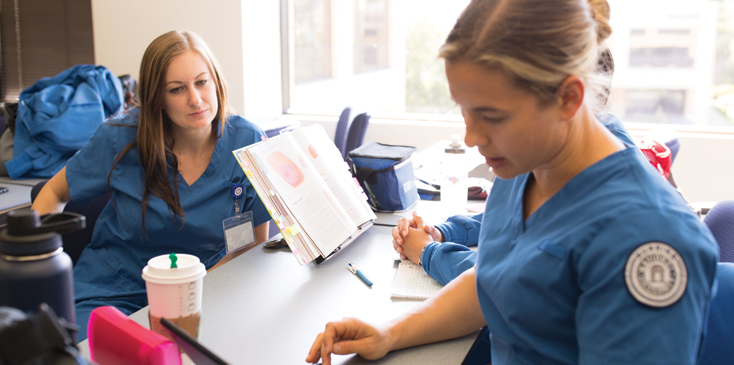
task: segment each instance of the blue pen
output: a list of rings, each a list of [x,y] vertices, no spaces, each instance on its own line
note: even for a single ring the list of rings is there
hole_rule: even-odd
[[[371,287],[373,284],[355,265],[351,262],[350,261],[348,265],[350,271],[355,274],[363,281],[368,285]]]

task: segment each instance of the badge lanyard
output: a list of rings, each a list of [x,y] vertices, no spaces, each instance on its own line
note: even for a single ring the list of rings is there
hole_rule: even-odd
[[[244,189],[243,185],[239,184],[234,184],[230,190],[230,193],[234,201],[235,215],[223,221],[223,226],[226,245],[226,252],[229,253],[249,247],[255,244],[255,240],[253,226],[253,217],[251,211],[240,213],[240,208],[238,202],[238,198],[242,196]]]
[[[243,191],[243,186],[240,184],[234,184],[231,189],[230,191],[234,201],[235,213],[235,214],[239,214],[240,209],[238,203],[238,198],[242,195]]]

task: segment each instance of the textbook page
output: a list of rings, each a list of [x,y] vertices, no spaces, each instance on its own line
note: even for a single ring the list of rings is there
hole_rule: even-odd
[[[370,220],[376,219],[375,214],[366,202],[366,195],[351,174],[349,167],[342,157],[339,151],[331,140],[322,126],[317,125],[303,127],[290,132],[307,157],[316,169],[341,205],[346,211],[353,223],[358,226]]]
[[[416,300],[424,300],[429,298],[436,294],[443,286],[425,273],[421,266],[408,260],[402,260],[399,265],[397,274],[392,289],[391,299]]]
[[[268,139],[268,141],[251,146],[248,150],[281,199],[301,225],[305,234],[309,235],[321,253],[323,257],[327,256],[353,233],[357,228],[313,166],[300,149],[292,136],[288,133]]]
[[[315,259],[320,253],[311,238],[305,234],[297,234],[303,232],[303,228],[297,220],[292,217],[292,213],[277,194],[274,194],[274,188],[267,180],[262,171],[255,162],[252,155],[244,148],[234,151],[234,154],[251,183],[257,192],[266,208],[281,232],[300,265],[303,265]]]

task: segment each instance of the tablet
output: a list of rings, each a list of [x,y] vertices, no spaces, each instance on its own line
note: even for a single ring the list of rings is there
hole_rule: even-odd
[[[161,318],[161,323],[168,331],[175,342],[191,359],[196,365],[227,365],[228,363],[224,361],[209,350],[183,330],[172,322],[165,318]]]
[[[488,327],[484,325],[481,329],[467,354],[460,365],[483,364],[491,364],[491,346],[489,340]]]

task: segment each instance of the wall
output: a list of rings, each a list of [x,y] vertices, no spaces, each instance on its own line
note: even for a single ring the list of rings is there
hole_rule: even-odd
[[[253,120],[270,119],[281,114],[280,73],[280,52],[279,3],[275,1],[235,0],[219,0],[205,3],[197,0],[162,0],[150,1],[138,0],[118,1],[92,0],[92,14],[94,34],[95,62],[105,66],[117,75],[130,74],[138,78],[140,60],[148,44],[158,36],[170,30],[185,29],[199,34],[207,43],[218,60],[229,86],[231,105],[241,115]],[[257,70],[257,72],[245,72],[245,70]]]

